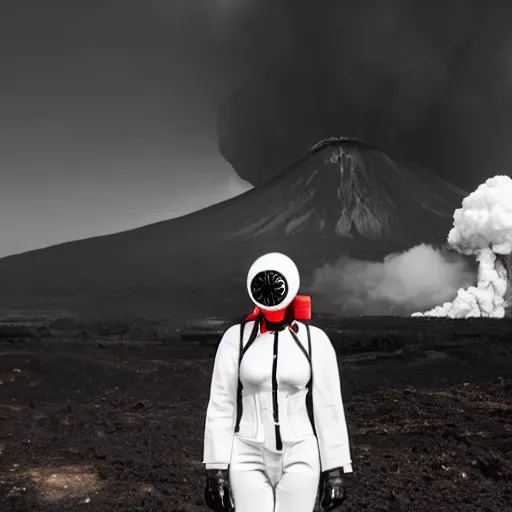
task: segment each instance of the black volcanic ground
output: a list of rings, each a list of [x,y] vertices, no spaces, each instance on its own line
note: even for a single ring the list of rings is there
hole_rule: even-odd
[[[0,329],[0,511],[132,511],[207,512],[203,502],[202,434],[214,353],[223,325],[213,331],[193,329],[167,338],[162,332],[159,339],[122,340],[128,334],[103,328],[102,334],[14,327]],[[347,418],[353,444],[354,474],[345,480],[349,497],[343,511],[442,511],[491,512],[510,510],[512,491],[512,323],[505,320],[469,320],[370,318],[316,318],[314,323],[326,329],[335,345],[341,367]]]

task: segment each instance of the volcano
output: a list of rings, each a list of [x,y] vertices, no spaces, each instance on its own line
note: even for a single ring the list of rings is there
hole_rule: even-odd
[[[2,287],[0,306],[4,311],[43,311],[55,314],[114,317],[176,318],[241,314],[248,306],[245,288],[246,271],[255,258],[268,251],[281,251],[296,260],[306,285],[315,267],[335,261],[342,256],[377,261],[389,253],[404,250],[420,243],[444,244],[452,223],[453,213],[467,193],[422,168],[401,165],[376,146],[356,139],[332,138],[318,143],[297,163],[269,182],[232,199],[182,217],[115,234],[66,243],[0,259],[0,276]]]

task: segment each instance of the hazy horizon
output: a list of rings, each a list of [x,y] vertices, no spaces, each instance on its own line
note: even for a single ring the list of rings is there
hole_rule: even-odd
[[[115,211],[126,212],[127,208],[122,204],[126,196],[122,197],[122,189],[113,202],[108,189],[104,190],[105,195],[99,203],[101,210],[95,209],[94,214],[100,221],[91,222],[89,216],[93,211],[93,205],[84,202],[79,205],[74,204],[72,208],[74,215],[59,216],[59,211],[71,206],[75,198],[72,194],[62,195],[60,201],[52,204],[45,210],[37,206],[34,211],[25,203],[14,203],[15,195],[12,204],[4,200],[0,205],[0,217],[5,218],[5,212],[16,215],[16,224],[3,224],[2,241],[0,245],[0,258],[40,249],[67,242],[122,232],[158,222],[173,219],[205,208],[237,196],[253,188],[234,174],[216,188],[212,187],[208,190],[199,190],[204,193],[194,196],[198,188],[191,187],[191,195],[186,202],[178,203],[174,208],[166,196],[168,189],[162,187],[162,192],[158,197],[153,190],[137,190],[138,197],[129,197],[131,203],[138,201],[138,205],[132,204],[129,210],[131,215],[120,217]],[[51,233],[40,228],[52,228]]]

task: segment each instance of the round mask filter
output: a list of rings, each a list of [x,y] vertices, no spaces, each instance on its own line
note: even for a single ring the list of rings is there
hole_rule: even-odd
[[[288,293],[288,284],[285,278],[281,273],[271,270],[259,272],[252,280],[251,283],[251,295],[257,302],[266,308],[280,305],[286,298]]]
[[[269,311],[277,310],[285,308],[292,302],[298,292],[300,281],[299,272],[294,262],[286,255],[279,253],[269,253],[259,258],[254,262],[249,271],[247,281],[247,288],[252,301],[260,308]]]

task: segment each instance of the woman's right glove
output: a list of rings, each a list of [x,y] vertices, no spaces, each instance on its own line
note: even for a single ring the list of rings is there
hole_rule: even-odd
[[[211,470],[207,470],[207,478],[205,488],[205,500],[208,507],[216,512],[234,512],[235,510],[230,488],[228,470],[222,469],[215,469]]]
[[[341,468],[335,468],[321,473],[320,482],[320,505],[322,511],[329,511],[341,505],[345,500],[345,492],[343,486],[343,473]]]

